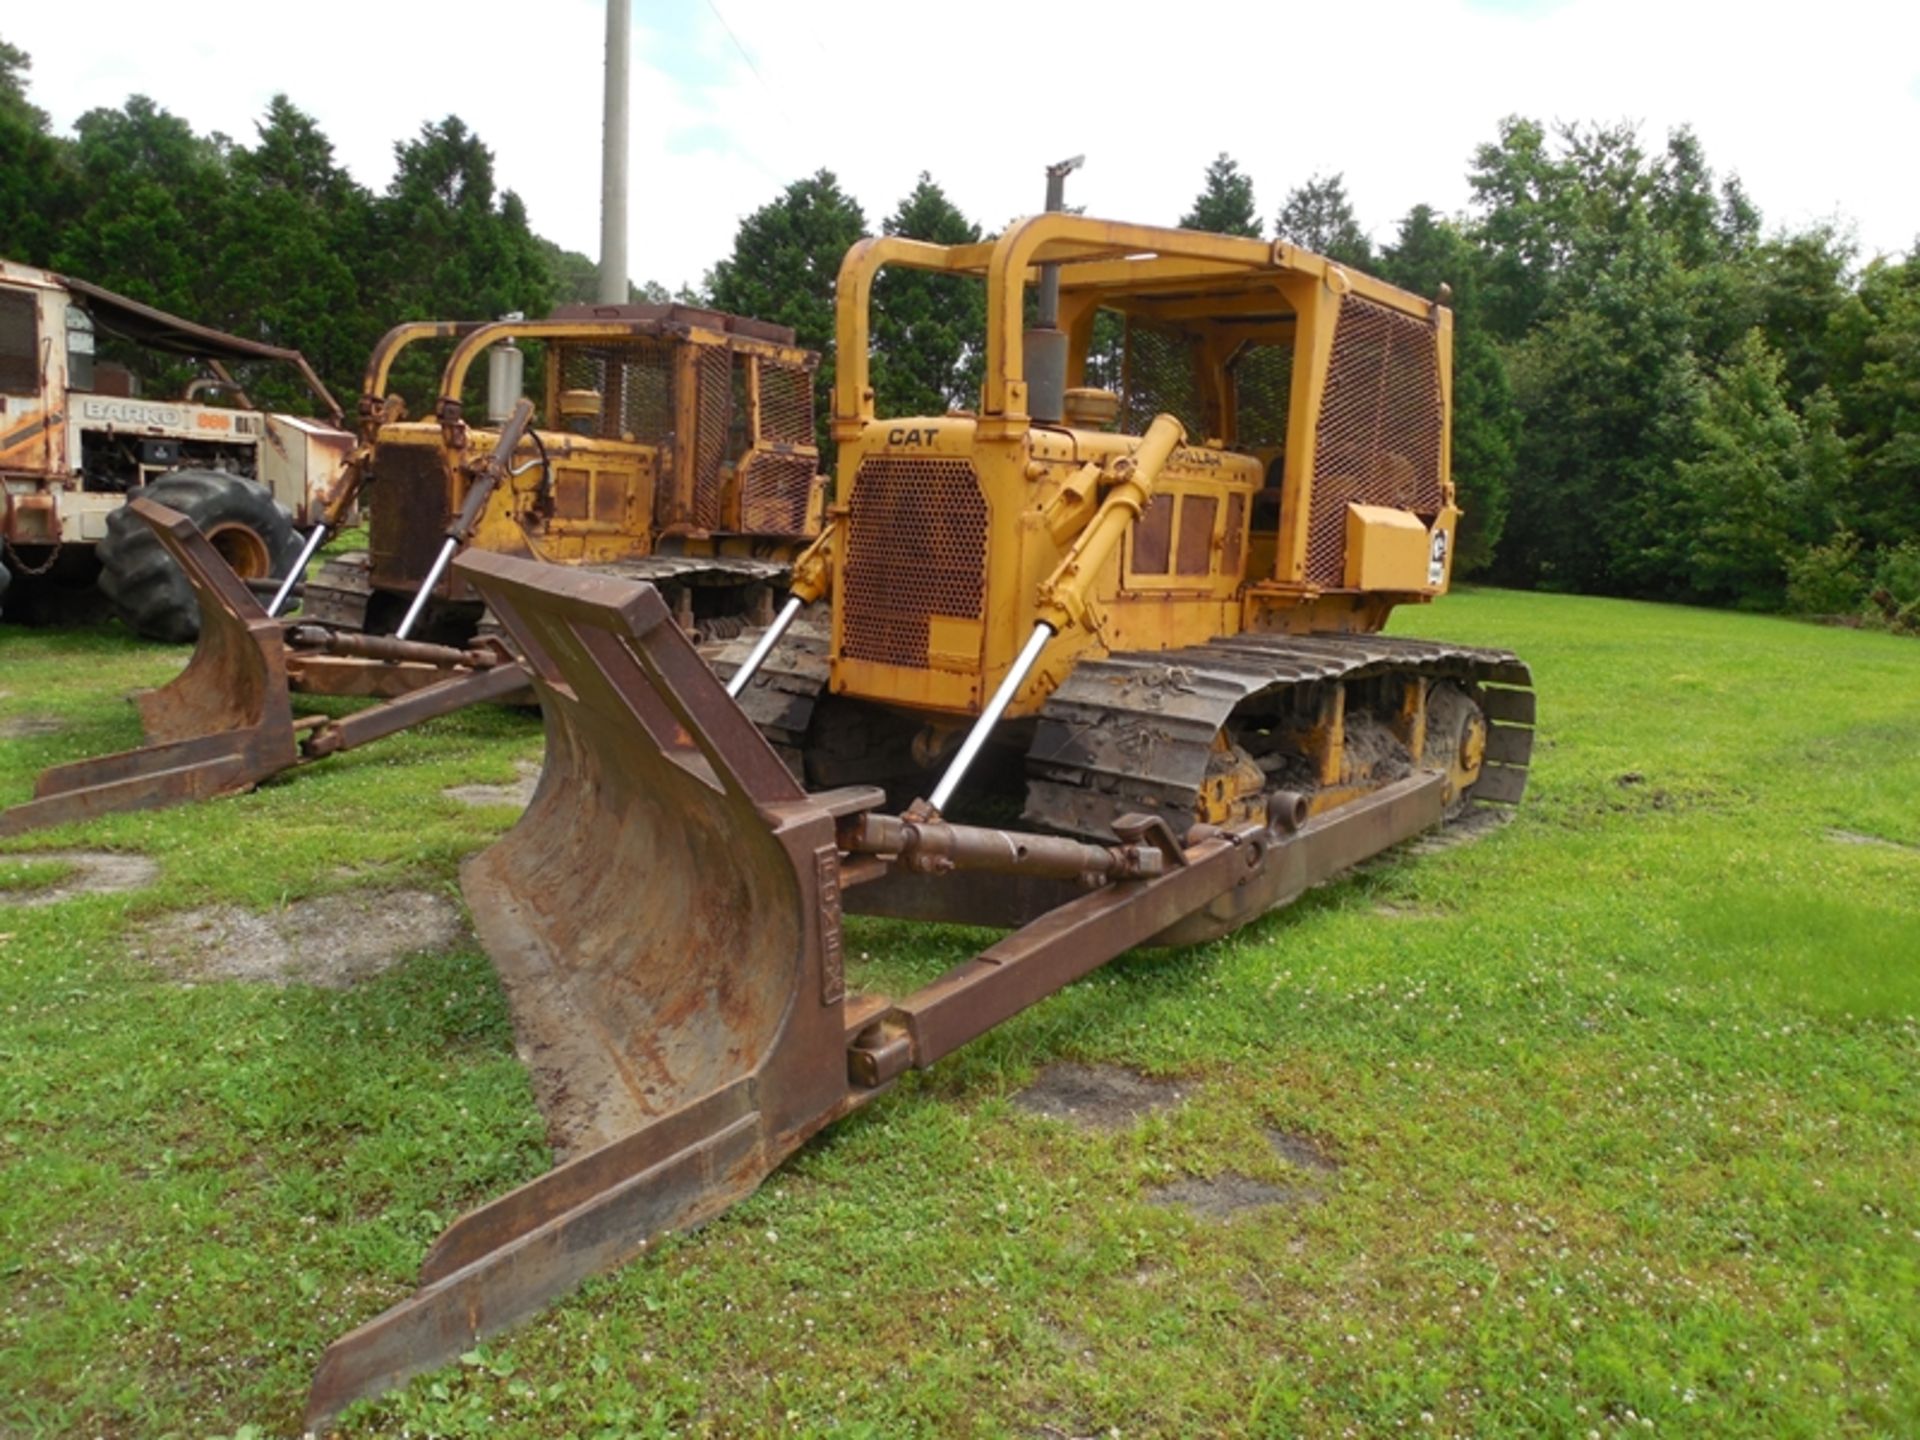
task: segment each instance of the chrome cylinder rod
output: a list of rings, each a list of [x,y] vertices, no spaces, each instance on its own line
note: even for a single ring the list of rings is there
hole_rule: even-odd
[[[760,666],[803,607],[803,601],[798,596],[790,597],[780,612],[755,643],[743,663],[727,683],[726,690],[730,697],[737,698],[744,690]]]
[[[423,612],[430,597],[460,543],[457,538],[449,537],[445,542],[427,576],[395,634],[395,638],[403,640],[408,638]]]
[[[972,728],[962,746],[928,801],[936,813],[942,812],[993,729],[1014,697],[1022,687],[1045,646],[1055,633],[1051,625],[1042,620],[1036,626],[1029,640]]]
[[[304,575],[307,567],[328,533],[328,526],[322,521],[317,523],[304,544],[297,560],[289,570],[267,608],[267,617],[272,618],[277,616],[285,605],[294,587]]]

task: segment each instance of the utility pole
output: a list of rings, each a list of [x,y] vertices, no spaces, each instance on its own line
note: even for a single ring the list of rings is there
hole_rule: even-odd
[[[606,0],[606,40],[601,235],[597,295],[600,304],[625,304],[630,296],[627,239],[628,217],[629,80],[631,0]]]

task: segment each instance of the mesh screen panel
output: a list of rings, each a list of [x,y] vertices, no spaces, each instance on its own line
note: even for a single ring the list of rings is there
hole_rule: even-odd
[[[630,434],[638,443],[661,444],[670,438],[674,427],[673,384],[673,346],[653,336],[605,344],[564,346],[560,358],[562,390],[593,390],[602,396],[599,422],[593,433],[601,438],[617,439]]]
[[[727,458],[732,398],[733,353],[723,348],[702,349],[698,361],[698,387],[697,431],[694,442],[693,523],[702,529],[719,529],[722,524],[722,468]]]
[[[1292,347],[1280,345],[1253,345],[1241,353],[1232,366],[1236,411],[1236,447],[1244,449],[1283,447],[1286,439],[1292,376]]]
[[[1343,298],[1337,320],[1327,380],[1318,418],[1305,577],[1312,583],[1333,587],[1344,582],[1346,508],[1349,503],[1377,504],[1431,516],[1441,508],[1442,413],[1435,331],[1427,324],[1351,294]]]
[[[1142,434],[1158,413],[1171,413],[1196,437],[1206,433],[1192,345],[1181,335],[1133,320],[1127,326],[1120,429],[1127,434]]]
[[[855,478],[849,518],[843,650],[852,659],[916,668],[927,666],[929,615],[981,619],[984,612],[987,511],[972,464],[965,460],[879,456],[863,459]]]
[[[747,460],[741,487],[741,529],[752,534],[774,534],[798,536],[804,533],[811,484],[816,470],[812,456],[758,452]]]
[[[783,365],[763,358],[759,364],[761,395],[761,438],[767,442],[812,446],[815,438],[811,375],[804,367]]]

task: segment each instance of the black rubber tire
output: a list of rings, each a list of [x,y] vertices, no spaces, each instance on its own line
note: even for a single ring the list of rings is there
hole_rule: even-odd
[[[96,548],[100,566],[99,586],[126,625],[145,638],[177,643],[191,642],[198,636],[199,610],[184,576],[146,524],[124,507],[108,516],[107,533]],[[221,471],[182,469],[129,492],[128,500],[145,497],[188,516],[210,538],[218,531],[248,531],[265,554],[267,576],[282,578],[297,560],[302,545],[290,515],[261,483]]]
[[[0,616],[4,616],[5,602],[5,597],[11,583],[11,573],[4,560],[4,555],[0,553]]]

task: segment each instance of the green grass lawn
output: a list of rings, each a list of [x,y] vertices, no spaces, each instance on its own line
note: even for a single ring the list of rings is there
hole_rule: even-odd
[[[1395,857],[1207,948],[1128,957],[1007,1025],[814,1142],[748,1202],[441,1372],[351,1415],[349,1435],[732,1435],[1909,1435],[1920,1431],[1920,644],[1880,635],[1651,605],[1478,591],[1400,616],[1396,631],[1511,646],[1533,662],[1542,716],[1532,792],[1517,821],[1470,845]],[[488,963],[475,948],[419,956],[350,991],[169,981],[129,957],[129,938],[166,912],[222,902],[264,909],[331,891],[389,885],[455,891],[456,862],[512,820],[441,795],[460,781],[508,781],[541,744],[530,716],[475,710],[239,797],[5,844],[0,883],[0,1433],[194,1436],[292,1433],[323,1344],[407,1293],[424,1249],[451,1216],[546,1168],[542,1130]],[[51,716],[65,732],[0,742],[0,804],[24,799],[40,766],[136,743],[127,690],[167,678],[181,657],[104,631],[58,633],[0,630],[0,717]],[[1116,1133],[1083,1133],[1009,1103],[1042,1065],[1070,1058],[1181,1078],[1190,1098]],[[1249,1211],[1225,1225],[1146,1201],[1156,1185],[1226,1172],[1297,1182],[1264,1137],[1273,1127],[1307,1137],[1341,1163],[1318,1204]],[[967,953],[967,935],[854,920],[848,942],[870,986],[912,985]],[[33,855],[87,846],[148,854],[163,875],[149,890],[18,905],[67,869]]]

